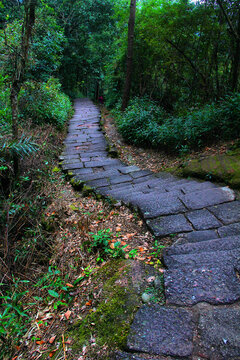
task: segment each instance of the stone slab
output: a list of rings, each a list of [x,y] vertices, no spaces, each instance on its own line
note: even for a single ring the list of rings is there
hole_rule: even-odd
[[[222,237],[231,236],[240,235],[240,223],[234,223],[236,224],[232,224],[225,226],[219,228],[218,231],[219,236]]]
[[[67,164],[69,163],[62,165],[62,169],[65,171],[67,170],[82,169],[83,167],[83,163],[77,162],[79,163],[71,164]]]
[[[240,259],[240,248],[228,250],[215,251],[217,250],[207,251],[209,250],[198,252],[194,252],[187,254],[169,255],[164,257],[164,261],[165,265],[169,268],[177,268],[185,266],[189,266],[193,268],[196,268],[202,265],[221,267],[221,264],[224,263],[230,264],[232,266],[236,266]]]
[[[191,222],[195,230],[206,230],[220,227],[222,224],[217,218],[206,209],[200,209],[202,210],[197,210],[186,213],[186,215],[187,219]]]
[[[236,275],[234,268],[230,265],[222,263],[220,267],[203,265],[197,268],[193,268],[188,266],[175,269],[167,270],[164,277],[165,281],[165,292],[167,304],[184,305],[182,306],[193,305],[202,302],[207,302],[211,304],[230,304],[240,299],[240,282]]]
[[[209,209],[216,217],[222,221],[225,225],[237,222],[240,222],[240,201],[234,201],[232,202],[223,204],[215,206],[210,207]]]
[[[140,211],[145,219],[155,218],[162,215],[169,215],[173,214],[182,213],[186,211],[186,209],[182,203],[177,197],[178,193],[176,194],[166,193],[155,191],[147,194],[144,194],[140,197],[136,198],[132,198],[131,201],[134,205],[139,207]]]
[[[141,178],[147,176],[152,175],[152,172],[148,170],[140,170],[138,171],[130,172],[130,175],[134,178]]]
[[[239,329],[240,319],[240,311],[239,307],[235,308],[224,307],[222,308],[212,308],[203,310],[200,312],[200,316],[198,330],[198,335],[200,339],[198,347],[197,353],[207,359],[239,359],[240,355],[240,333]]]
[[[93,173],[93,171],[91,168],[85,169],[87,168],[82,168],[80,169],[75,169],[71,172],[75,175],[80,175],[78,176],[82,175],[91,174]]]
[[[102,179],[95,180],[89,181],[87,181],[86,184],[94,188],[97,188],[109,186],[109,182],[108,179],[104,178]]]
[[[218,186],[210,182],[203,182],[191,181],[191,182],[182,186],[181,188],[184,193],[187,193],[196,191],[200,191],[208,189],[217,188]]]
[[[146,176],[134,179],[133,182],[135,184],[141,183],[145,183],[146,182],[154,179],[154,176],[153,175],[149,175],[147,176]]]
[[[144,354],[142,354],[138,355],[120,351],[114,355],[114,360],[179,360],[175,358],[174,359],[169,357],[165,358],[167,357],[162,358],[164,357],[155,356],[147,354],[144,357]]]
[[[165,249],[163,253],[164,256],[178,255],[189,254],[214,251],[226,250],[230,250],[240,248],[240,236],[233,236],[235,237],[230,237],[213,239],[199,242],[189,243],[184,244],[180,245],[174,245]]]
[[[193,228],[182,214],[178,214],[180,215],[176,215],[164,216],[157,219],[151,220],[147,220],[147,224],[148,226],[155,236],[160,237],[166,236],[172,234],[183,232],[189,232],[193,230]]]
[[[181,243],[186,243],[190,242],[191,243],[203,241],[207,241],[213,239],[220,238],[215,230],[205,230],[203,231],[196,231],[189,233],[184,234],[180,234],[180,238],[178,241],[178,243],[183,242]]]
[[[122,172],[120,173],[127,174],[133,172],[141,170],[140,169],[140,168],[136,166],[124,166],[120,171]]]
[[[84,163],[84,165],[86,168],[93,167],[91,168],[96,167],[101,167],[105,165],[118,165],[120,163],[118,159],[101,159],[103,160],[95,161],[91,161]]]
[[[114,185],[114,184],[118,184],[127,182],[131,182],[132,181],[132,177],[128,175],[122,175],[121,174],[114,176],[110,176],[109,179],[110,183]]]
[[[177,309],[168,307],[162,307],[158,305],[144,305],[137,313],[133,321],[133,322],[127,344],[130,350],[159,355],[174,356],[190,356],[193,350],[193,332],[194,326],[192,312],[181,308]]]
[[[191,210],[200,209],[213,205],[216,205],[221,203],[228,202],[235,200],[235,195],[233,191],[227,187],[221,187],[223,188],[210,189],[202,191],[197,191],[193,193],[189,193],[187,194],[182,196],[182,200],[186,207]]]

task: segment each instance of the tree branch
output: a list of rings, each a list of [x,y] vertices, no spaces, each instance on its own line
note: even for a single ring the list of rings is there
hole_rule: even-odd
[[[232,24],[231,20],[228,15],[225,9],[224,8],[221,0],[216,0],[223,13],[228,24],[232,33],[236,40],[239,40],[239,35],[234,28],[233,24]]]

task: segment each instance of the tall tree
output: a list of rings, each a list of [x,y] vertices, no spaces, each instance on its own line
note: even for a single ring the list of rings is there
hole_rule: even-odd
[[[224,7],[223,0],[216,0],[224,16],[229,27],[229,32],[231,35],[233,44],[232,65],[232,69],[231,71],[232,75],[231,86],[231,90],[233,91],[237,90],[239,74],[240,60],[240,5],[238,1],[227,1]]]
[[[24,5],[24,19],[22,27],[22,31],[21,44],[20,52],[16,51],[13,56],[14,56],[13,63],[14,68],[13,70],[11,82],[11,94],[10,94],[12,114],[12,133],[13,141],[17,142],[19,137],[18,116],[18,97],[23,81],[28,59],[30,40],[32,33],[33,28],[35,21],[35,12],[37,0],[25,0]],[[14,171],[16,175],[19,170],[19,160],[17,155],[15,155],[13,161],[14,159]]]
[[[133,56],[134,38],[135,17],[136,11],[136,0],[131,0],[130,5],[130,12],[128,26],[128,44],[127,55],[126,72],[126,76],[123,94],[121,111],[122,110],[123,112],[126,108],[128,104],[130,96],[131,83],[132,75]]]

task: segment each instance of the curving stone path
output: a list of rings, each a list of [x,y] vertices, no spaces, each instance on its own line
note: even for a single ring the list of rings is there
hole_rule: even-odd
[[[126,351],[117,353],[115,358],[128,360],[155,359],[210,359],[217,360],[240,359],[240,274],[240,202],[233,191],[227,187],[218,186],[210,182],[199,182],[194,180],[180,179],[167,173],[162,172],[155,174],[147,170],[142,170],[135,166],[127,166],[118,159],[110,158],[107,151],[107,143],[100,127],[100,111],[88,98],[75,101],[75,115],[70,121],[68,134],[65,143],[65,149],[61,157],[63,169],[72,173],[75,181],[93,189],[96,193],[113,198],[138,209],[153,234],[157,237],[163,237],[175,233],[177,240],[174,245],[164,251],[164,262],[167,268],[164,278],[165,282],[166,306],[144,305],[137,313],[133,322]]]

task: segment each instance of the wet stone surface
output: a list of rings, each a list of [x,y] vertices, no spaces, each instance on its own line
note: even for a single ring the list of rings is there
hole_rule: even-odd
[[[196,304],[200,302],[207,302],[211,304],[230,304],[236,301],[240,298],[240,283],[233,266],[221,263],[218,267],[216,264],[203,266],[203,265],[193,269],[191,266],[184,266],[174,269],[167,270],[165,274],[165,292],[168,305],[169,304],[183,305],[183,306]]]
[[[132,324],[130,336],[128,338],[128,348],[132,351],[146,352],[151,354],[175,356],[188,356],[192,353],[193,347],[192,343],[194,326],[191,311],[183,309],[175,309],[167,307],[162,307],[158,305],[144,305],[137,313]]]
[[[230,308],[225,307],[221,308],[212,308],[200,311],[200,316],[198,330],[198,335],[200,338],[200,342],[198,346],[198,352],[204,356],[209,359],[232,359],[239,358],[240,352],[240,333],[239,329],[240,319],[240,308]]]

